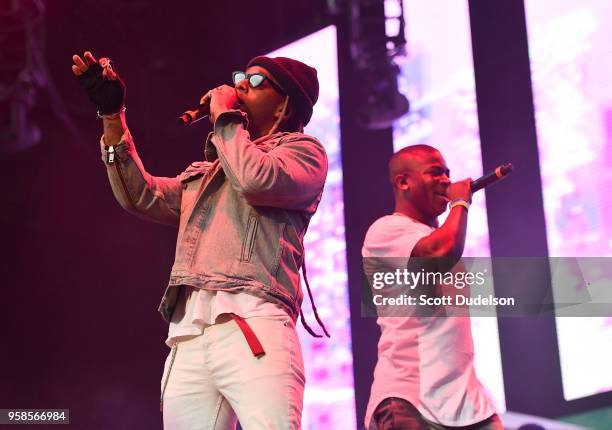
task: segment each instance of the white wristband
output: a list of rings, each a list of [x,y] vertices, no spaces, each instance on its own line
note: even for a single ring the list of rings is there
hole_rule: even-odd
[[[461,206],[465,207],[466,211],[470,211],[469,210],[470,203],[465,200],[461,199],[457,199],[450,202],[450,209],[451,209],[457,206]]]

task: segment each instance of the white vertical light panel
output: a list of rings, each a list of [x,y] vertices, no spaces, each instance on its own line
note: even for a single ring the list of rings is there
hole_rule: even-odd
[[[549,255],[560,257],[603,257],[612,255],[612,168],[612,52],[610,41],[612,34],[612,2],[605,0],[525,0],[532,83],[542,181]],[[612,390],[612,317],[561,317],[556,319],[564,395],[566,401]],[[556,286],[553,277],[553,289],[556,299],[561,292]]]

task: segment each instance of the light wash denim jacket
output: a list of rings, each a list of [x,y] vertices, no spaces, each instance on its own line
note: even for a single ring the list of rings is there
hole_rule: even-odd
[[[283,307],[295,321],[299,313],[303,296],[299,273],[303,260],[303,238],[310,220],[320,201],[327,172],[327,158],[323,146],[313,137],[299,133],[274,133],[251,142],[245,115],[239,111],[229,111],[219,115],[206,143],[206,161],[192,163],[184,172],[174,178],[152,176],[145,169],[137,153],[130,132],[126,131],[119,144],[109,151],[102,142],[103,157],[114,195],[124,209],[144,219],[178,226],[175,260],[159,310],[166,321],[170,321],[175,304],[179,285],[188,285],[202,289],[241,291],[260,296]]]

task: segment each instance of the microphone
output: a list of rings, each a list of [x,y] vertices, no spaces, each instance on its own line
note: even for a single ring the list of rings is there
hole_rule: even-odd
[[[512,163],[507,163],[497,167],[495,170],[477,179],[471,183],[471,192],[473,193],[494,183],[503,179],[510,173],[513,171],[513,167]]]
[[[210,98],[206,98],[204,102],[199,105],[191,110],[188,110],[181,114],[177,119],[177,123],[185,126],[193,124],[198,121],[209,116],[210,114]]]

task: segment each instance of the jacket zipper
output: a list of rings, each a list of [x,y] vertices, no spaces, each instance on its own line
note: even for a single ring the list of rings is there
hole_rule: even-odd
[[[246,232],[242,247],[240,261],[247,262],[251,260],[253,250],[255,242],[255,238],[257,230],[258,224],[258,218],[254,215],[250,215],[247,224]]]
[[[108,164],[113,164],[116,170],[127,200],[132,209],[135,209],[135,206],[131,198],[131,196],[128,190],[127,184],[125,182],[119,163],[115,163],[115,154],[116,152],[113,144],[107,148],[107,160]]]

